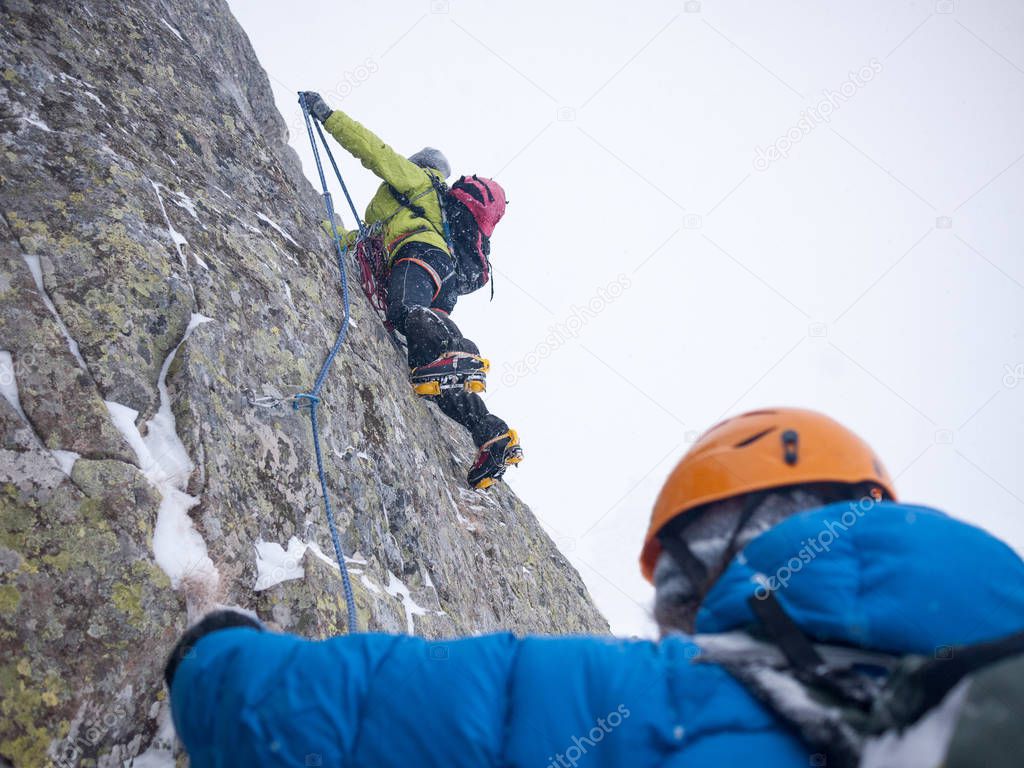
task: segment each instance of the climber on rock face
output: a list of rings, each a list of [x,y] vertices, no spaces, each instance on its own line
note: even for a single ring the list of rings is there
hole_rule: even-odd
[[[443,412],[468,430],[479,451],[467,480],[475,488],[486,488],[523,457],[518,436],[504,421],[489,412],[478,392],[483,390],[489,363],[449,317],[459,297],[483,287],[490,279],[490,238],[506,207],[505,190],[495,181],[474,175],[462,177],[448,188],[444,181],[450,174],[449,163],[441,151],[427,147],[406,160],[368,130],[339,110],[332,110],[316,92],[306,92],[300,95],[308,110],[340,144],[383,181],[366,211],[366,227],[381,235],[389,267],[387,319],[406,339],[411,377],[416,393],[434,400]],[[345,233],[350,243],[357,233]]]
[[[1024,598],[1024,561],[995,537],[933,509],[895,502],[892,480],[868,446],[850,431],[819,413],[778,408],[731,418],[705,433],[671,473],[655,505],[641,557],[641,571],[655,586],[655,615],[662,633],[660,642],[599,637],[518,637],[508,634],[435,641],[406,636],[354,635],[316,642],[265,631],[248,616],[214,614],[184,635],[166,669],[174,723],[194,766],[295,765],[608,767],[835,766],[998,766],[1019,764],[1017,723],[1024,714],[1024,634]]]

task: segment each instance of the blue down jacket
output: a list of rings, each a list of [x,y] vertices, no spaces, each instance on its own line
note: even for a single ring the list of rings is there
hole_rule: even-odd
[[[809,752],[719,666],[694,662],[701,652],[692,638],[675,635],[659,642],[598,637],[518,638],[509,634],[430,642],[416,637],[364,634],[317,641],[249,629],[229,629],[203,637],[178,669],[171,696],[174,722],[195,767],[230,766],[504,767],[651,766],[807,766]],[[753,621],[745,600],[765,577],[776,580],[777,596],[797,623],[816,638],[893,652],[934,653],[939,647],[985,640],[1024,629],[1024,562],[1007,546],[981,530],[927,508],[885,503],[857,512],[844,503],[796,515],[759,536],[738,556],[707,597],[698,616],[698,633],[719,633],[747,626]]]

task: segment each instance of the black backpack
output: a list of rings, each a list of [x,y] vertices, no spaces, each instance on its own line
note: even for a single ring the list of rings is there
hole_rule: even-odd
[[[751,633],[739,632],[695,637],[702,651],[696,661],[720,665],[797,734],[811,751],[810,765],[831,768],[946,768],[1024,766],[1024,631],[993,641],[965,646],[940,646],[933,656],[895,656],[846,646],[814,644],[786,613],[772,592],[766,598],[747,601],[760,623]]]

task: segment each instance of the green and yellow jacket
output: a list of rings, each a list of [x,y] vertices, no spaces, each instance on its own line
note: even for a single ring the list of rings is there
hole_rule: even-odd
[[[396,152],[368,129],[339,110],[335,110],[323,125],[340,145],[383,181],[366,210],[365,219],[368,228],[380,223],[384,246],[392,259],[400,246],[413,242],[422,242],[451,253],[445,239],[440,203],[431,178],[445,181],[439,170],[421,168]],[[424,215],[418,216],[398,200],[403,195],[413,207],[421,208]],[[347,232],[344,238],[351,245],[355,240],[357,233]]]

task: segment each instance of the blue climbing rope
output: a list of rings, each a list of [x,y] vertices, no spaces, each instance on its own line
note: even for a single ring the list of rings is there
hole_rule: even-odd
[[[357,223],[361,238],[365,233],[365,229],[321,129],[318,123],[312,119],[304,98],[300,93],[299,99],[322,187],[322,193],[334,240],[341,285],[344,314],[344,318],[335,342],[323,364],[311,392],[295,394],[292,406],[297,410],[306,405],[309,411],[317,469],[325,506],[326,516],[343,586],[348,616],[347,633],[357,629],[357,616],[351,581],[342,549],[329,493],[320,440],[318,413],[321,392],[330,369],[346,338],[350,317],[350,309],[345,258],[349,247],[342,244],[335,218],[333,203],[328,187],[313,127],[316,131],[333,168]]]
[[[366,234],[366,229],[354,203],[323,133],[320,123],[314,120],[312,123],[316,131],[334,171],[356,222],[361,236]],[[317,155],[318,168],[319,166],[319,158],[315,149],[313,154]],[[323,180],[323,172],[321,167],[320,172],[320,176]],[[333,231],[337,238],[337,230],[334,226]],[[333,211],[331,213],[332,226],[333,228]],[[307,123],[309,122],[308,113],[307,115]],[[326,193],[326,184],[324,187]]]

